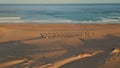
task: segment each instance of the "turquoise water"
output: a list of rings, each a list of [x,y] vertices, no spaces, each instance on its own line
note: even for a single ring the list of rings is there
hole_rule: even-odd
[[[1,4],[0,7],[0,23],[6,23],[13,22],[18,23],[16,22],[23,23],[21,22],[28,23],[120,23],[120,4],[68,4],[70,5],[66,4],[52,5],[48,4],[40,5],[36,4],[38,5],[32,4],[18,4],[20,5],[13,4],[15,5],[7,4]]]

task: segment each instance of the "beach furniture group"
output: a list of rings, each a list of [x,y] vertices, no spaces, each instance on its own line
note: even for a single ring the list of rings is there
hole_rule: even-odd
[[[55,32],[51,33],[44,32],[42,33],[41,31],[40,36],[40,38],[46,38],[44,39],[53,38],[66,38],[79,37],[84,39],[87,38],[85,39],[91,38],[94,34],[94,32],[90,32],[86,31],[87,32],[59,32],[53,33]]]

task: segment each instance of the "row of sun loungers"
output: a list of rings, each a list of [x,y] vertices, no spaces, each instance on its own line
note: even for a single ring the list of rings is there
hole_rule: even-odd
[[[88,37],[86,38],[90,37],[89,38],[93,36],[95,34],[92,32],[77,32],[79,33],[71,32],[63,32],[59,33],[40,33],[40,38],[47,38],[45,39],[50,38],[55,38],[59,37],[64,38],[62,37],[66,38],[77,37]]]

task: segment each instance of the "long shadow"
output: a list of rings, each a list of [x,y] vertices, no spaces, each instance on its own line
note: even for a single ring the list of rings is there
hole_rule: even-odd
[[[0,51],[2,55],[0,55],[0,57],[14,56],[19,57],[24,56],[30,54],[27,50],[30,50],[38,47],[38,46],[27,44],[24,43],[20,41],[7,41],[9,42],[4,42],[0,43]]]
[[[109,35],[104,36],[104,39],[91,39],[85,40],[81,39],[79,40],[83,42],[83,44],[77,47],[73,47],[72,45],[64,43],[64,42],[60,44],[62,47],[68,51],[66,55],[63,55],[56,58],[52,57],[54,58],[48,58],[50,59],[43,57],[42,59],[44,60],[39,59],[35,61],[37,62],[34,64],[33,65],[37,64],[37,63],[44,62],[43,64],[51,62],[58,59],[62,59],[63,57],[67,57],[75,55],[80,55],[78,54],[82,53],[82,50],[88,49],[92,50],[90,49],[100,50],[111,51],[111,49],[116,48],[120,48],[120,37],[108,34]],[[21,57],[26,58],[26,55],[28,59],[29,58],[30,58],[32,57],[28,57],[28,56],[33,55],[35,54],[33,53],[40,54],[42,52],[53,52],[58,50],[54,49],[56,50],[48,50],[42,51],[40,50],[36,51],[32,51],[32,50],[37,48],[37,49],[41,48],[39,49],[43,48],[39,45],[29,44],[24,43],[20,41],[7,41],[9,42],[4,42],[0,43],[0,58],[5,58],[4,60],[0,60],[0,63],[5,62],[9,60],[12,60],[11,58],[9,59],[8,56],[19,57]],[[40,39],[38,38],[33,38],[36,39]],[[106,58],[108,57],[103,57]],[[101,55],[100,57],[102,57]],[[6,59],[7,57],[8,59]],[[100,61],[99,59],[98,61]],[[78,68],[80,68],[79,66]]]
[[[54,49],[51,49],[47,48],[47,49],[40,46],[41,45],[27,44],[20,41],[7,41],[9,42],[4,42],[0,43],[0,53],[3,55],[0,55],[0,57],[13,56],[19,57],[22,56],[34,54],[37,53],[35,54],[40,53],[42,53],[51,52],[63,50],[64,49],[56,49],[58,48]],[[41,51],[41,49],[42,49],[42,50]]]
[[[106,59],[112,56],[111,54],[110,56],[110,52],[111,52],[113,48],[120,48],[120,37],[109,34],[105,36],[104,35],[104,39],[90,39],[86,40],[80,39],[83,43],[80,47],[79,45],[79,49],[84,50],[94,50],[92,49],[99,50],[104,50],[104,52],[91,57],[78,60],[67,64],[61,67],[62,68],[99,68],[105,63]]]
[[[80,47],[80,49],[90,49],[103,50],[108,50],[114,48],[118,48],[116,47],[120,48],[120,37],[109,34],[107,35],[106,36],[105,34],[104,39],[94,39],[82,40],[83,43]],[[80,40],[81,40],[81,39],[80,38]]]
[[[67,50],[67,54],[65,54],[64,59],[65,57],[68,58],[66,57],[76,56],[82,53],[85,53],[82,51],[77,47],[75,47],[69,44],[65,43],[60,43],[62,47],[66,50]]]
[[[62,66],[59,68],[100,68],[105,62],[107,57],[108,58],[111,56],[107,53],[103,53],[90,57],[86,58],[75,61]]]
[[[45,50],[47,49],[40,46],[41,45],[27,44],[20,41],[9,41],[7,42],[1,42],[0,45],[0,54],[1,52],[0,59],[0,63],[2,63],[13,60],[20,59],[24,59],[25,58],[29,60],[33,59],[34,61],[35,58],[31,56],[34,56],[34,54],[41,55],[41,53],[45,53],[58,51],[62,51],[64,49],[51,49]],[[33,64],[32,65],[40,64],[40,65],[52,62],[53,60],[57,60],[58,56],[57,58],[52,57],[54,58],[49,58],[43,57],[45,58],[38,58],[38,60],[35,60],[37,61]],[[19,67],[20,65],[23,66],[21,65],[25,63],[22,63],[18,64],[12,67],[17,67],[15,66]],[[44,63],[41,63],[42,62]]]

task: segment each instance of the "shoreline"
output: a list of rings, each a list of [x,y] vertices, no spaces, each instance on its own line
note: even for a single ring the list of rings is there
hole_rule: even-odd
[[[53,25],[52,24],[54,25],[55,24],[82,24],[80,25],[85,24],[94,24],[92,25],[97,24],[120,24],[120,23],[36,23],[30,22],[32,23],[28,22],[24,22],[22,23],[0,23],[1,24],[38,24],[39,25],[46,24],[50,25],[49,24]]]

